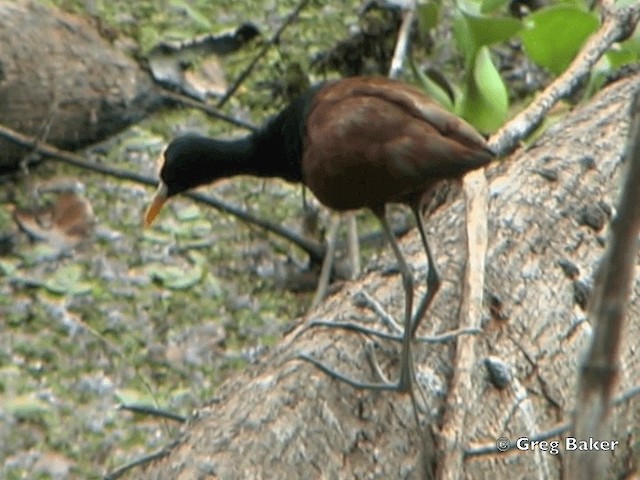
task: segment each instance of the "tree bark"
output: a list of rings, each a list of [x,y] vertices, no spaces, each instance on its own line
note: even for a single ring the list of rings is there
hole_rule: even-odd
[[[96,27],[87,20],[31,1],[19,0],[14,2],[0,2],[0,124],[63,149],[72,150],[100,141],[136,122],[162,104],[163,100],[146,71],[135,61],[98,34]],[[4,139],[0,139],[0,173],[14,170],[29,151]]]
[[[399,276],[385,276],[380,268],[373,269],[313,310],[259,365],[253,365],[222,386],[217,397],[187,424],[171,453],[147,466],[142,477],[152,479],[199,478],[427,478],[436,475],[439,459],[447,447],[439,430],[445,415],[452,410],[462,410],[464,429],[457,433],[459,445],[467,451],[457,478],[558,478],[562,472],[565,433],[549,439],[560,441],[559,454],[513,449],[506,453],[474,454],[503,436],[515,442],[520,437],[532,438],[572,419],[578,370],[593,332],[583,308],[608,236],[609,212],[615,211],[625,166],[622,157],[627,138],[631,99],[640,86],[640,76],[618,81],[549,129],[538,141],[487,168],[489,192],[488,238],[481,333],[469,339],[475,360],[472,368],[455,374],[467,377],[466,387],[450,399],[449,386],[455,370],[456,343],[415,345],[414,354],[418,381],[425,392],[426,405],[420,426],[427,446],[424,452],[407,395],[359,391],[331,379],[308,364],[295,359],[297,352],[309,353],[346,374],[364,380],[375,380],[363,347],[368,340],[362,335],[335,329],[304,327],[308,320],[360,321],[375,327],[375,315],[355,305],[354,294],[363,289],[380,301],[396,318],[402,317],[403,297]],[[464,203],[460,198],[428,219],[429,237],[443,283],[418,335],[440,334],[458,327],[466,255]],[[612,427],[607,440],[619,441],[613,452],[601,452],[607,463],[607,478],[623,478],[637,469],[640,445],[636,437],[640,420],[640,400],[633,398],[616,406],[610,418]],[[614,398],[639,383],[640,373],[637,346],[640,335],[640,279],[635,278],[627,312],[619,385]],[[410,234],[401,245],[417,276],[417,283],[425,285],[426,263],[417,232]],[[377,340],[376,355],[388,377],[396,378],[400,346]],[[383,262],[391,263],[392,256],[386,253]]]

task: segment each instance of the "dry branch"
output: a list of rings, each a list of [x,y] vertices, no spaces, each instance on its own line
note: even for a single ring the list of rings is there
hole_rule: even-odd
[[[611,0],[603,3],[603,21],[599,31],[588,40],[566,71],[551,84],[524,110],[491,137],[490,147],[499,155],[505,155],[515,149],[521,141],[529,136],[542,121],[545,116],[558,101],[571,95],[589,75],[594,65],[611,46],[615,42],[624,40],[633,32],[640,17],[640,4],[624,8],[616,8]]]
[[[297,19],[300,13],[305,7],[309,0],[301,0],[300,2],[284,21],[268,41],[264,45],[248,66],[241,73],[217,104],[218,108],[222,107],[231,97],[244,81],[251,73],[259,61],[268,51],[272,46],[278,43],[281,35],[287,27]]]
[[[391,79],[397,79],[402,72],[407,53],[409,46],[409,39],[414,21],[416,16],[416,2],[412,1],[408,7],[402,11],[403,19],[399,31],[388,75]]]
[[[464,187],[466,201],[466,222],[467,258],[458,327],[465,329],[480,329],[483,309],[485,261],[487,250],[487,219],[488,189],[483,170],[469,173],[465,178]],[[467,396],[465,391],[471,383],[471,377],[474,365],[477,361],[475,352],[478,339],[474,336],[462,336],[457,341],[453,363],[453,372],[446,403],[446,409],[439,435],[437,445],[440,450],[438,454],[440,459],[436,479],[457,479],[463,469],[464,451],[462,444],[464,428],[467,422],[467,417],[472,414],[462,400]]]
[[[627,145],[626,176],[617,212],[611,224],[611,233],[608,248],[601,262],[596,278],[594,293],[590,300],[589,321],[594,327],[594,335],[588,355],[581,369],[580,383],[578,390],[574,437],[581,439],[593,438],[601,440],[607,438],[608,428],[606,421],[610,408],[610,400],[618,379],[621,366],[620,351],[626,311],[635,271],[640,229],[640,189],[637,184],[640,177],[640,96],[637,92],[632,102],[632,121]],[[604,478],[606,464],[603,454],[590,451],[581,451],[567,458],[569,467],[567,471],[569,479]]]
[[[163,88],[161,91],[164,98],[178,104],[200,110],[210,117],[222,120],[234,125],[253,132],[259,128],[252,124],[220,112],[218,108],[213,107],[207,103],[192,98],[183,94],[177,93]]]

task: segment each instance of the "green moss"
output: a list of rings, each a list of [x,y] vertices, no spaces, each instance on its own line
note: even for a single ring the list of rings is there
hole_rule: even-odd
[[[51,411],[12,430],[0,426],[0,444],[12,445],[16,451],[34,449],[62,454],[75,461],[74,478],[96,478],[111,469],[174,438],[174,427],[162,428],[162,439],[157,434],[161,421],[116,410],[116,389],[132,389],[161,405],[187,413],[210,399],[218,385],[237,370],[251,367],[241,353],[255,345],[273,345],[281,338],[277,331],[305,310],[310,298],[278,289],[276,278],[258,276],[252,249],[258,244],[268,262],[290,253],[292,247],[285,241],[227,215],[180,197],[167,207],[154,230],[140,230],[140,217],[152,189],[53,163],[35,169],[27,179],[15,183],[11,206],[30,207],[39,201],[31,194],[33,185],[64,176],[80,180],[95,212],[99,233],[61,258],[48,258],[41,253],[52,247],[20,237],[14,257],[0,257],[0,358],[0,391],[6,399],[34,393]],[[262,30],[261,40],[222,61],[229,83],[239,76],[298,0],[280,0],[268,12],[261,1],[218,0],[112,1],[57,0],[46,2],[83,15],[88,3],[102,26],[134,39],[143,55],[160,39],[221,31],[251,20]],[[283,33],[279,45],[270,49],[223,110],[230,115],[246,117],[258,125],[287,101],[274,91],[295,64],[306,73],[312,53],[325,48],[346,34],[345,19],[353,18],[357,5],[324,7],[324,2],[311,2],[300,18]],[[106,165],[153,175],[156,158],[167,139],[188,127],[213,135],[236,136],[247,132],[189,109],[165,109],[104,144],[94,155]],[[297,230],[302,202],[299,188],[283,183],[240,178],[208,188],[209,193]],[[195,366],[186,361],[180,351],[190,332],[204,322],[219,325],[223,338],[203,363]],[[154,263],[174,272],[198,272],[181,290],[159,280],[147,268]],[[37,478],[40,474],[21,467],[6,470],[0,450],[0,478]],[[15,227],[8,204],[0,204],[0,231],[13,231]],[[31,288],[13,281],[20,274],[43,285]],[[26,439],[18,445],[11,441],[15,436]],[[249,299],[239,307],[238,297]]]

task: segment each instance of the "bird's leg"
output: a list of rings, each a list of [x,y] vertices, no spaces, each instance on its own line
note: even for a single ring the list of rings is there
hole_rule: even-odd
[[[441,284],[434,260],[428,244],[423,217],[421,213],[421,209],[419,205],[411,207],[416,219],[419,232],[427,257],[428,264],[427,283],[427,290],[422,298],[414,315],[411,326],[411,337],[413,338],[417,329]]]
[[[354,322],[334,322],[322,320],[314,320],[310,322],[310,326],[326,326],[342,328],[369,335],[373,335],[386,340],[402,342],[404,340],[403,329],[393,317],[387,313],[377,301],[364,292],[358,292],[356,299],[358,305],[372,310],[393,333],[385,332],[369,328]],[[411,330],[411,335],[415,338],[415,333],[441,284],[434,259],[427,241],[426,232],[423,218],[420,212],[420,205],[412,209],[415,216],[428,263],[427,284],[427,290],[421,300],[413,316]],[[468,334],[476,334],[481,331],[476,328],[463,328],[445,332],[432,336],[416,337],[416,341],[422,343],[442,343],[455,340],[458,336]]]
[[[401,272],[405,297],[405,304],[404,327],[401,335],[393,336],[370,329],[349,324],[339,324],[328,322],[314,322],[310,325],[321,325],[344,328],[402,341],[402,346],[400,364],[400,377],[397,383],[388,383],[383,378],[381,383],[365,383],[356,381],[333,370],[308,355],[302,354],[298,358],[309,362],[333,378],[340,380],[356,388],[376,390],[393,390],[403,392],[411,392],[413,373],[411,354],[411,330],[413,295],[413,279],[410,269],[403,256],[396,240],[392,233],[383,211],[375,212],[382,226],[383,231],[388,240],[395,255]]]
[[[413,300],[413,290],[414,286],[413,277],[409,266],[406,262],[395,237],[383,212],[375,212],[381,224],[384,233],[396,257],[401,274],[403,287],[405,294],[404,328],[402,336],[402,345],[400,371],[400,378],[398,384],[398,391],[409,391],[411,387],[412,373],[411,344],[412,337],[411,333]]]
[[[333,268],[338,240],[338,231],[341,221],[339,214],[333,214],[331,220],[327,237],[327,250],[323,262],[317,288],[313,299],[308,311],[314,310],[320,303],[326,295],[332,270]],[[360,261],[359,242],[355,217],[352,212],[346,212],[345,217],[347,222],[348,248],[350,264],[350,279],[353,280],[360,274]]]
[[[339,214],[332,214],[328,235],[327,233],[327,249],[323,261],[316,291],[313,299],[311,303],[310,310],[315,309],[323,299],[326,294],[333,266],[338,237],[338,231],[341,221]]]
[[[347,228],[347,247],[350,266],[349,279],[353,280],[357,279],[361,271],[359,242],[355,212],[346,212]]]

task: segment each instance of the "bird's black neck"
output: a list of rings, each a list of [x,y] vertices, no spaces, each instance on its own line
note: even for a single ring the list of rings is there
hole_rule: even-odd
[[[202,146],[207,158],[203,161],[215,165],[215,169],[211,171],[213,178],[203,178],[203,183],[208,183],[218,178],[227,177],[246,174],[260,176],[260,156],[256,146],[256,140],[255,135],[249,135],[240,138],[229,140],[222,140],[211,138],[201,138]]]
[[[301,160],[303,144],[305,135],[305,121],[308,105],[306,96],[295,101],[284,110],[270,120],[259,130],[251,135],[231,140],[221,140],[210,138],[201,138],[199,151],[206,152],[207,159],[201,159],[206,163],[215,162],[216,168],[210,171],[213,178],[202,178],[200,183],[209,183],[218,178],[240,175],[250,175],[260,177],[279,177],[288,181],[297,182],[302,181]],[[207,172],[207,168],[194,170]]]
[[[252,136],[256,153],[253,164],[255,171],[250,173],[258,176],[279,177],[289,181],[298,182],[302,181],[302,172],[301,161],[303,153],[303,146],[306,135],[306,118],[313,101],[313,97],[322,86],[321,84],[311,88],[292,102],[282,111],[265,124],[263,128]]]
[[[163,179],[169,186],[171,195],[185,191],[198,186],[211,183],[218,179],[241,175],[249,175],[259,177],[280,177],[289,181],[301,181],[300,164],[294,153],[288,150],[292,146],[300,144],[301,140],[285,130],[280,129],[277,123],[269,123],[262,129],[250,135],[231,140],[227,140],[187,135],[179,138],[169,147],[168,154],[171,159],[164,167]],[[172,157],[172,145],[180,150],[179,161]]]
[[[198,186],[210,183],[218,179],[239,175],[250,175],[260,177],[279,177],[292,182],[302,182],[302,171],[301,162],[306,132],[306,117],[317,88],[312,88],[269,121],[258,131],[247,136],[232,140],[221,140],[192,135],[185,135],[174,140],[165,151],[165,161],[161,174],[163,181],[168,185],[169,195],[174,195]]]

